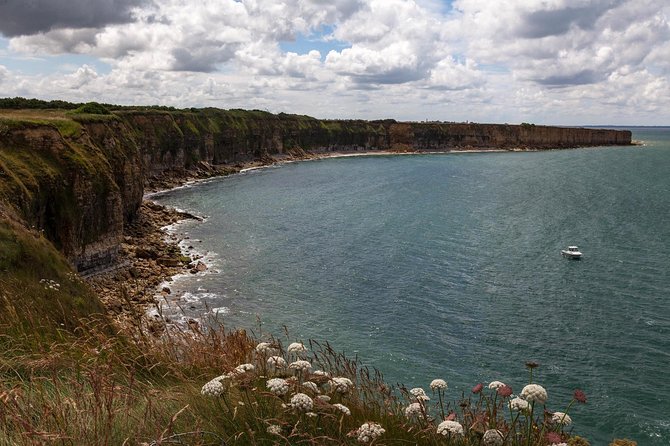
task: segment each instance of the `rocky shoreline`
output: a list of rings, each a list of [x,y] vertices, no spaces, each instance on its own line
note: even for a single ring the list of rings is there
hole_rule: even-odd
[[[136,219],[124,229],[123,240],[115,263],[108,268],[83,275],[85,279],[101,300],[110,316],[122,324],[128,321],[141,322],[154,332],[161,332],[170,319],[150,316],[149,309],[158,308],[160,298],[171,294],[170,286],[160,286],[177,275],[187,273],[196,274],[204,271],[208,268],[197,255],[187,256],[178,245],[183,239],[166,231],[166,227],[187,219],[202,220],[198,216],[166,207],[152,201],[145,195]],[[158,177],[150,178],[144,189],[147,194],[168,190],[193,182],[286,162],[329,157],[334,154],[317,155],[299,152],[280,157],[268,157],[232,166],[228,165],[214,166],[204,162],[198,163],[193,169],[169,171]]]

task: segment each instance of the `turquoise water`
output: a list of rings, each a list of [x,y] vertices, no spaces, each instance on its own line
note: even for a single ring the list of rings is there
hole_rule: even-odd
[[[670,344],[670,129],[634,129],[634,139],[645,140],[646,146],[577,149],[565,151],[340,158],[283,165],[175,190],[155,197],[159,202],[208,216],[206,222],[182,224],[178,229],[188,234],[187,244],[202,252],[212,265],[208,274],[180,278],[171,285],[175,294],[183,293],[181,304],[188,317],[200,316],[215,309],[228,327],[257,328],[259,316],[263,331],[281,335],[286,325],[292,339],[328,340],[338,349],[382,370],[388,382],[426,387],[433,378],[447,379],[453,399],[480,381],[502,380],[520,392],[527,378],[524,362],[538,361],[537,380],[549,390],[549,410],[564,410],[575,388],[583,388],[590,401],[571,410],[575,433],[589,437],[593,445],[607,444],[614,437],[636,438],[640,445],[670,445]],[[581,262],[563,259],[558,252],[568,244],[578,244],[585,256]]]

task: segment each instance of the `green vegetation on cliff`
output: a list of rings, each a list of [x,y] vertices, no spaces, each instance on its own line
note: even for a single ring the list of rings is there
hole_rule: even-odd
[[[105,309],[97,297],[75,272],[66,260],[39,231],[27,229],[0,211],[0,343],[3,347],[3,351],[40,349],[52,342],[62,337],[62,333],[71,332],[81,327],[85,319],[102,321],[106,320]]]

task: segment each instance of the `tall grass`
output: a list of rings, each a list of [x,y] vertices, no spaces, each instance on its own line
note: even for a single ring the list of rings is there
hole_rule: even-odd
[[[380,372],[363,367],[357,360],[345,357],[327,343],[290,344],[287,348],[281,340],[268,337],[263,344],[243,331],[226,331],[221,325],[205,330],[194,325],[181,328],[167,326],[160,336],[149,335],[141,323],[129,324],[118,335],[110,335],[110,329],[99,329],[99,322],[91,322],[36,352],[5,350],[0,367],[0,445],[103,445],[344,444],[373,444],[480,445],[484,444],[545,445],[560,442],[579,444],[563,426],[551,421],[552,415],[536,400],[533,411],[512,412],[509,408],[510,395],[484,386],[466,395],[449,395],[449,390],[437,384],[427,391],[388,386]],[[462,434],[438,428],[445,419],[462,426]],[[499,432],[500,443],[490,442],[492,430]]]

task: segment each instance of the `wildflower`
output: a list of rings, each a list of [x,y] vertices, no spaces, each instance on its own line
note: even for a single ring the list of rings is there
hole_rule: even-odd
[[[282,431],[282,430],[281,426],[273,424],[274,425],[269,425],[267,428],[267,432],[271,434],[277,435],[281,435]]]
[[[532,369],[537,368],[539,365],[540,364],[534,361],[529,361],[525,364],[527,368]]]
[[[385,431],[379,424],[372,422],[366,422],[358,428],[357,432],[357,438],[358,442],[363,443],[368,443],[380,437]]]
[[[480,383],[476,385],[471,390],[473,394],[476,394],[481,392],[483,388],[483,384],[481,383]]]
[[[464,432],[463,427],[458,421],[447,420],[440,423],[437,428],[437,433],[442,435],[447,436],[451,434],[463,435]]]
[[[552,422],[556,424],[560,424],[564,426],[567,426],[573,423],[571,419],[570,416],[565,413],[561,412],[555,412],[552,416]]]
[[[300,372],[309,372],[311,365],[308,361],[302,360],[297,360],[299,361],[292,362],[289,366],[289,368]]]
[[[414,388],[410,390],[410,394],[411,394],[416,397],[417,400],[429,401],[430,399],[422,388]]]
[[[504,436],[500,430],[492,429],[488,429],[484,434],[482,440],[482,445],[487,446],[502,446],[504,441]]]
[[[416,397],[420,396],[425,395],[425,391],[421,388],[413,388],[408,392],[412,395]]]
[[[220,380],[215,378],[204,385],[201,390],[201,395],[212,396],[220,396],[224,391],[224,387]]]
[[[548,397],[546,390],[541,386],[537,384],[530,384],[525,386],[522,390],[521,395],[522,398],[529,402],[537,401],[541,404],[545,403]]]
[[[335,391],[343,394],[349,392],[353,385],[352,381],[350,379],[343,377],[336,377],[331,379],[332,386],[333,386]]]
[[[349,408],[341,404],[337,403],[332,406],[341,412],[345,415],[350,416],[351,414],[351,412]]]
[[[313,375],[321,377],[330,377],[330,376],[327,372],[320,370],[318,370],[313,372]]]
[[[289,385],[287,381],[281,378],[273,378],[268,380],[266,384],[267,387],[270,391],[279,396],[285,395],[289,389]]]
[[[313,406],[313,400],[307,395],[303,393],[296,393],[291,399],[290,403],[293,408],[299,411],[307,412],[312,410]]]
[[[560,443],[562,439],[560,434],[556,432],[550,432],[546,434],[545,438],[548,444],[552,445]]]
[[[488,388],[493,390],[497,390],[502,387],[506,384],[500,381],[492,381],[488,386]]]
[[[307,350],[306,348],[303,344],[298,342],[294,342],[289,345],[288,350],[289,353],[293,353],[297,354],[306,352]]]
[[[262,355],[264,355],[268,356],[273,355],[276,353],[276,349],[272,347],[271,343],[265,342],[260,342],[256,347],[256,352]]]
[[[509,402],[509,406],[511,410],[518,411],[524,411],[528,410],[529,406],[529,403],[525,400],[521,398],[517,397],[515,398],[514,398]]]
[[[251,364],[247,363],[246,364],[242,364],[236,367],[234,371],[234,373],[239,374],[245,374],[243,373],[254,371],[255,367]]]
[[[422,415],[422,408],[420,403],[416,402],[415,403],[411,403],[408,407],[405,408],[405,414],[408,418],[419,417]]]
[[[272,356],[267,359],[267,365],[271,368],[277,369],[281,369],[285,368],[287,364],[283,357],[279,356]]]
[[[445,390],[449,387],[448,386],[446,381],[442,379],[435,379],[430,383],[430,387],[433,391],[438,390]]]
[[[580,403],[586,404],[587,400],[585,393],[582,390],[578,389],[577,388],[574,392],[574,399]]]
[[[328,403],[331,399],[331,397],[327,395],[318,395],[316,398],[326,403]]]
[[[319,393],[319,390],[317,385],[313,382],[309,381],[305,381],[302,385],[307,389],[308,389],[315,393]]]
[[[497,391],[498,395],[499,395],[503,397],[509,397],[513,392],[511,387],[506,385],[503,386],[498,388]]]

